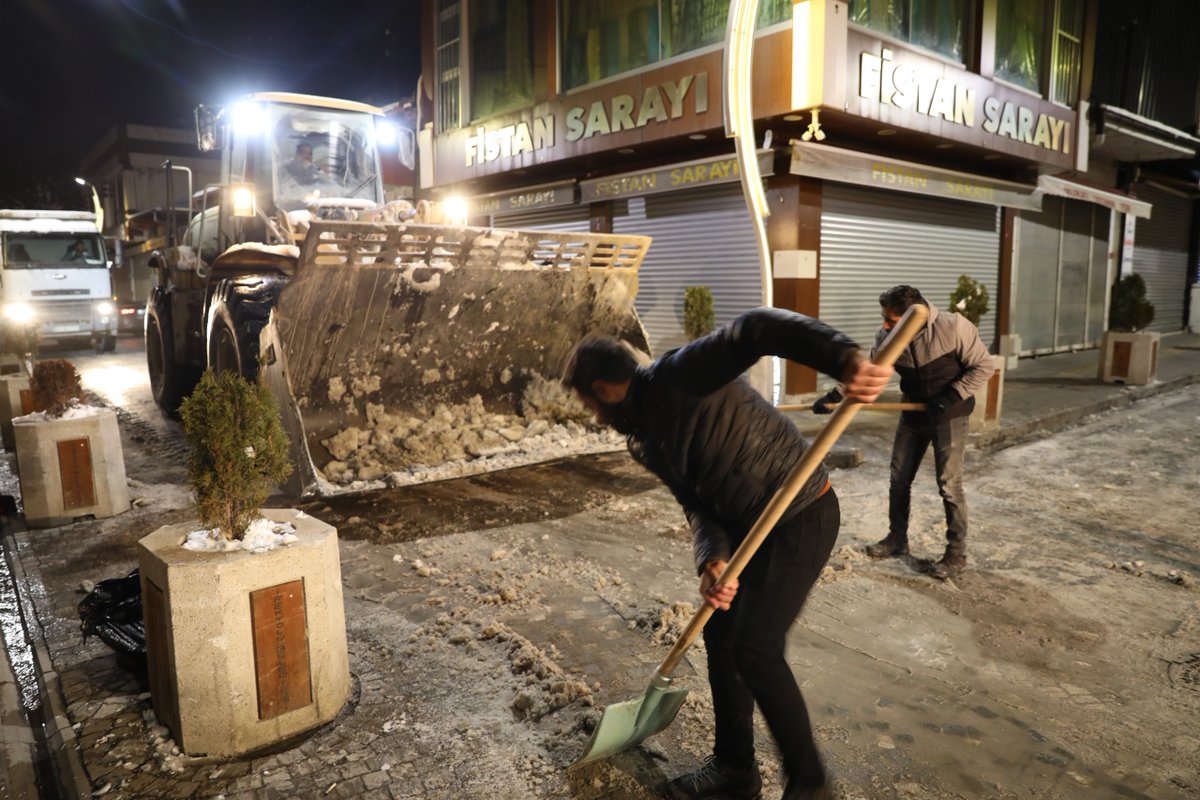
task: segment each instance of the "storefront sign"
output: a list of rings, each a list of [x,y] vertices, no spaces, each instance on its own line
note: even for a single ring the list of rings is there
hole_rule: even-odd
[[[1070,122],[1021,103],[990,95],[981,98],[979,91],[965,80],[955,79],[953,72],[942,67],[929,67],[921,60],[897,60],[892,50],[884,47],[880,56],[868,51],[860,54],[858,93],[862,98],[970,128],[978,127],[987,133],[1057,153],[1070,154],[1072,141]]]
[[[1041,196],[1033,186],[1003,181],[907,162],[880,158],[869,154],[794,141],[790,173],[798,175],[896,190],[957,200],[1036,211],[1041,210]]]
[[[514,213],[565,205],[575,204],[575,181],[566,181],[553,184],[523,188],[511,191],[493,193],[469,199],[470,216]]]
[[[580,182],[581,202],[585,203],[679,190],[706,185],[740,181],[741,175],[736,157],[728,156],[683,163],[637,173],[629,173]],[[773,173],[773,160],[771,151],[762,151],[758,154],[760,173],[765,176]]]
[[[708,111],[708,72],[699,72],[681,77],[678,81],[668,80],[647,86],[640,95],[618,94],[596,100],[586,105],[570,106],[563,114],[551,113],[535,116],[531,120],[493,129],[478,125],[473,135],[467,137],[464,144],[465,166],[470,167],[504,158],[536,153],[553,148],[558,140],[571,143],[640,128],[681,118],[688,114],[698,115]]]

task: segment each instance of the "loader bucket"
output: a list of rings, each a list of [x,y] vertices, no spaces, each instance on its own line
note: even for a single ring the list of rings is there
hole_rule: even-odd
[[[649,244],[648,237],[519,231],[414,224],[315,221],[303,242],[294,277],[282,290],[260,344],[268,362],[280,360],[290,398],[296,447],[320,474],[304,480],[306,494],[322,478],[363,480],[514,448],[524,436],[556,424],[587,420],[580,406],[565,410],[566,393],[557,382],[574,343],[591,331],[613,335],[648,354],[647,338],[634,309],[638,268]],[[542,427],[530,427],[538,418],[546,418]]]

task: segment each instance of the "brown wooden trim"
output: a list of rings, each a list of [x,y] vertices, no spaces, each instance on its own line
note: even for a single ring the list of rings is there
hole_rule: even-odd
[[[771,215],[766,219],[769,248],[772,253],[782,250],[817,250],[819,264],[821,201],[821,185],[819,181],[788,174],[781,174],[767,178],[766,191]],[[792,310],[814,317],[819,317],[819,278],[812,279],[773,278],[773,291],[776,307]],[[787,361],[784,372],[784,393],[791,395],[815,392],[817,377],[815,370]]]
[[[602,201],[604,202],[593,203],[589,205],[589,230],[594,233],[612,233],[613,229],[613,205],[612,201]]]
[[[992,352],[999,352],[998,347],[999,337],[1007,335],[1011,332],[1011,309],[1014,257],[1013,259],[1014,230],[1017,211],[1007,207],[1002,209],[1001,221],[997,296],[995,302],[995,339],[992,344]]]

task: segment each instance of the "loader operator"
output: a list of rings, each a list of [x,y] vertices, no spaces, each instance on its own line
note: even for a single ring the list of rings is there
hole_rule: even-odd
[[[884,539],[868,546],[865,553],[876,559],[909,555],[908,532],[911,501],[911,487],[927,449],[933,445],[937,483],[947,522],[947,544],[942,558],[931,566],[929,574],[943,581],[961,574],[966,566],[967,509],[962,477],[970,415],[975,407],[974,395],[986,384],[994,369],[987,347],[981,343],[977,327],[960,314],[939,312],[912,286],[898,285],[884,292],[879,299],[883,323],[876,337],[874,354],[904,312],[914,304],[924,304],[929,310],[927,322],[896,362],[905,399],[926,403],[926,411],[903,411],[897,424],[890,465],[889,506],[889,531]],[[831,405],[842,399],[837,387],[812,406],[815,413],[829,413]]]
[[[784,798],[827,798],[826,774],[816,747],[803,697],[784,655],[785,638],[831,552],[839,531],[840,509],[824,466],[818,467],[737,580],[717,584],[726,563],[809,445],[795,426],[738,376],[765,355],[785,357],[845,381],[847,396],[868,403],[880,394],[893,370],[867,362],[853,341],[817,320],[780,309],[761,308],[746,313],[716,331],[643,367],[618,339],[590,336],[575,347],[562,379],[599,421],[626,435],[629,452],[668,486],[682,507],[693,531],[695,562],[704,601],[728,614],[714,613],[703,630],[715,719],[714,753],[699,768],[670,782],[669,791],[675,798],[757,798],[761,785],[753,739],[753,710],[756,702],[781,752],[788,777]]]
[[[313,146],[307,142],[302,142],[297,145],[294,157],[287,163],[286,168],[289,174],[298,182],[305,185],[310,185],[325,180],[327,176],[324,171],[313,163]]]

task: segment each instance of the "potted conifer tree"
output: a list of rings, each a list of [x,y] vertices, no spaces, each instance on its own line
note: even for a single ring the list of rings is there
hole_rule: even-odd
[[[999,428],[1006,360],[1003,356],[992,354],[994,371],[988,382],[975,396],[976,405],[969,422],[970,431],[993,430]],[[989,294],[985,286],[967,275],[960,275],[955,288],[950,295],[950,310],[960,313],[977,327],[989,308]]]
[[[685,287],[683,308],[685,333],[689,341],[697,339],[712,331],[715,326],[715,316],[714,301],[711,289],[707,286],[689,286]]]
[[[65,524],[81,517],[110,517],[127,511],[130,506],[121,441],[115,412],[111,409],[85,405],[78,372],[68,360],[54,359],[35,363],[29,381],[29,395],[33,407],[41,410],[12,418],[13,437],[26,523],[31,527],[48,527]]]
[[[233,757],[273,745],[331,720],[348,700],[350,685],[337,532],[334,528],[293,508],[261,508],[272,487],[289,474],[287,443],[272,396],[262,382],[249,383],[233,372],[207,373],[179,409],[190,446],[189,479],[195,498],[196,520],[160,528],[139,541],[139,562],[147,642],[147,662],[154,710],[185,753]]]
[[[1160,333],[1144,331],[1154,320],[1155,308],[1147,299],[1144,279],[1136,272],[1124,276],[1114,285],[1109,314],[1109,329],[1105,332],[1102,340],[1099,376],[1102,381],[1138,385],[1152,383],[1156,375]]]

